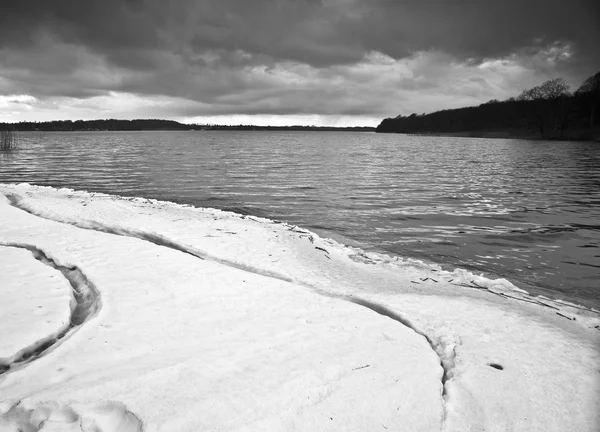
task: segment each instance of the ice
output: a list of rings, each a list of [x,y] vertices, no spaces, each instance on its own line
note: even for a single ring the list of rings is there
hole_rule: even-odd
[[[158,201],[24,185],[0,185],[0,245],[0,253],[4,287],[27,283],[23,276],[43,270],[55,273],[68,297],[67,269],[77,269],[82,279],[98,290],[97,308],[65,339],[27,365],[0,375],[0,430],[196,431],[201,430],[271,431],[289,430],[389,430],[434,431],[493,430],[596,431],[600,423],[597,404],[600,399],[598,313],[575,305],[530,296],[503,280],[495,281],[460,270],[449,272],[432,265],[365,252],[336,243],[301,228],[264,219]],[[21,328],[0,315],[0,332],[19,340]],[[64,272],[58,272],[18,247],[32,246]],[[32,296],[43,296],[49,281],[41,276]],[[28,307],[27,298],[15,296],[11,311]],[[52,305],[65,309],[63,300]]]

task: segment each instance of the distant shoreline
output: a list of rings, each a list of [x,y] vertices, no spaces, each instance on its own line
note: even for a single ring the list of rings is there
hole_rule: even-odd
[[[10,129],[14,132],[184,132],[221,131],[254,131],[258,132],[267,131],[275,131],[306,132],[352,132],[375,133],[375,128],[331,128],[327,127],[319,128],[308,128],[302,129],[298,128],[286,127],[277,128],[273,127],[257,128],[224,128],[186,129],[85,129],[63,130],[36,129],[32,130],[28,129]]]
[[[24,132],[32,132],[36,131],[47,132],[74,132],[97,131],[212,131],[216,130],[221,131],[334,131],[359,132],[375,132],[376,127],[360,126],[339,127],[329,126],[305,126],[301,125],[283,126],[233,125],[193,124],[186,124],[170,120],[150,119],[120,120],[110,119],[103,120],[90,120],[34,122],[0,123],[0,130],[8,130]]]
[[[476,106],[440,110],[426,114],[413,113],[407,116],[402,115],[383,119],[375,131],[381,133],[397,133],[420,134],[439,136],[458,136],[488,138],[502,138],[536,140],[600,142],[600,76],[599,72],[588,78],[573,94],[569,90],[569,86],[563,78],[557,78],[547,81],[540,85],[524,91],[517,97],[512,97],[503,101],[494,99]]]

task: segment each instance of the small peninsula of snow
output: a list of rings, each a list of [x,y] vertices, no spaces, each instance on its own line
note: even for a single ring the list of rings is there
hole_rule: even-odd
[[[0,413],[0,431],[157,432],[206,431],[599,431],[600,421],[600,313],[566,302],[534,297],[502,280],[492,280],[460,270],[449,272],[428,264],[370,253],[336,243],[301,228],[266,219],[139,198],[129,198],[37,186],[1,184],[0,189]]]

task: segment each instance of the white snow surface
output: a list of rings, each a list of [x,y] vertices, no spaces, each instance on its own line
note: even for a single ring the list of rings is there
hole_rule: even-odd
[[[8,431],[335,431],[600,431],[600,314],[573,304],[532,296],[503,280],[491,280],[460,270],[449,272],[423,263],[364,252],[283,223],[211,209],[201,209],[139,198],[129,198],[21,184],[0,186],[0,335],[0,432]],[[48,347],[19,363],[13,363],[16,352],[33,352],[40,340],[50,340],[69,320],[70,313],[83,317]],[[96,294],[77,297],[73,281]],[[87,305],[80,314],[73,306],[76,302]]]
[[[14,361],[14,357],[26,346],[30,346],[49,335],[57,333],[69,323],[70,316],[71,288],[68,282],[63,278],[61,273],[35,260],[29,251],[10,247],[0,247],[0,290],[1,294],[0,311],[1,332],[0,345],[0,365]]]

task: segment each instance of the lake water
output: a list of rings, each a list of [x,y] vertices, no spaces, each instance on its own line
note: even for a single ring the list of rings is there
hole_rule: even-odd
[[[363,249],[410,257],[506,278],[524,289],[597,307],[600,303],[600,144],[589,143],[501,140],[326,132],[248,132],[202,131],[194,132],[138,132],[20,133],[21,149],[16,153],[0,156],[0,182],[19,182],[158,199],[236,211],[290,222]]]

